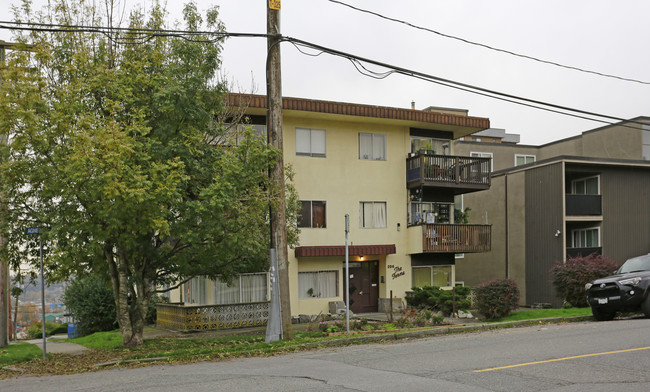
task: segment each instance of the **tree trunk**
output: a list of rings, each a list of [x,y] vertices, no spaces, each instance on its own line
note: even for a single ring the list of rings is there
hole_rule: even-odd
[[[113,245],[107,244],[104,250],[109,266],[109,271],[115,300],[117,319],[123,339],[123,345],[126,347],[134,347],[143,344],[144,320],[144,315],[143,308],[149,301],[143,299],[148,294],[141,290],[136,291],[131,283],[131,277],[130,270],[128,266],[128,257],[123,246],[117,246],[117,259],[113,252]]]

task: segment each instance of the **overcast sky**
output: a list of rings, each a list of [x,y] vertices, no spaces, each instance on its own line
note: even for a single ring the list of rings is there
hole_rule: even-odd
[[[282,34],[360,56],[448,79],[514,95],[623,118],[650,115],[650,85],[617,80],[557,67],[474,46],[363,13],[326,0],[282,0],[281,21]],[[650,54],[648,50],[650,1],[555,0],[522,1],[518,0],[455,0],[451,1],[423,0],[340,0],[349,4],[446,34],[570,66],[650,82]],[[604,124],[546,112],[471,94],[400,75],[378,80],[361,75],[348,60],[324,54],[314,57],[303,55],[290,43],[282,43],[283,96],[287,96],[406,108],[414,101],[417,109],[438,106],[468,109],[470,115],[490,118],[492,127],[520,134],[522,144],[541,144],[576,135]],[[258,38],[232,38],[227,41],[223,54],[223,70],[241,91],[265,94],[266,41]],[[200,0],[196,2],[202,10],[214,4],[219,6],[222,20],[230,32],[266,33],[266,0]],[[168,7],[171,17],[180,17],[181,1],[170,1]],[[0,20],[12,19],[7,6],[0,7]],[[12,36],[5,30],[0,30],[0,39],[9,40]],[[386,69],[371,66],[372,70],[382,72]],[[34,0],[37,6],[46,0]]]

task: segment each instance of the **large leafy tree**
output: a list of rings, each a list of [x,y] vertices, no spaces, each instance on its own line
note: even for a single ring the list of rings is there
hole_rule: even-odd
[[[182,38],[152,32],[167,27],[164,10],[157,2],[148,13],[131,11],[127,27],[153,30],[143,35],[126,29],[91,33],[84,31],[29,31],[16,37],[26,45],[13,52],[3,72],[0,99],[0,129],[9,130],[8,146],[2,148],[0,180],[9,217],[3,224],[11,239],[5,252],[16,262],[25,257],[30,239],[24,235],[25,226],[49,227],[42,235],[48,245],[48,269],[50,276],[61,279],[97,272],[109,275],[114,293],[118,320],[125,346],[141,344],[148,301],[159,286],[173,285],[198,275],[227,278],[242,272],[264,268],[268,243],[267,212],[275,197],[266,175],[277,153],[251,134],[238,135],[236,145],[225,127],[216,120],[223,111],[224,85],[216,80],[222,40],[217,34],[199,34],[202,28],[217,33],[224,31],[215,8],[208,11],[203,19],[192,2],[184,7],[182,29],[196,33]],[[19,19],[66,25],[114,25],[113,6],[101,10],[81,2],[58,0],[42,12],[33,14],[27,0],[16,12]]]

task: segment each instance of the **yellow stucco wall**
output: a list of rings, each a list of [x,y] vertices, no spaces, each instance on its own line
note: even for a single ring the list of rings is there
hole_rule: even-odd
[[[388,298],[391,289],[395,297],[404,298],[404,292],[411,289],[411,268],[408,254],[407,217],[407,190],[405,180],[406,158],[410,148],[409,127],[403,126],[372,124],[358,122],[300,118],[285,115],[283,130],[285,163],[293,165],[295,173],[295,185],[301,200],[326,200],[326,228],[301,228],[300,246],[316,246],[345,245],[344,214],[350,215],[350,228],[349,239],[350,245],[367,245],[396,244],[396,254],[386,255],[366,255],[365,260],[379,260],[379,275],[385,279],[379,283],[379,298]],[[294,250],[290,250],[289,269],[290,274],[292,314],[315,314],[328,312],[329,301],[343,301],[344,272],[343,267],[344,257],[317,257],[296,259]],[[339,298],[298,299],[298,271],[339,270]],[[295,138],[295,128],[326,129],[326,158],[296,156]],[[359,160],[359,132],[382,134],[386,136],[386,161]],[[387,223],[385,228],[361,228],[359,221],[359,205],[361,201],[386,201]],[[357,261],[358,257],[352,257],[350,261]]]

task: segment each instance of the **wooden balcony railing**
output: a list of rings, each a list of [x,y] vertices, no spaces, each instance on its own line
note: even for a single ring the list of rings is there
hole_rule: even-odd
[[[491,250],[491,225],[465,224],[427,224],[422,227],[423,241],[422,252],[445,253],[451,252],[456,253],[472,253],[487,252]]]
[[[465,188],[469,191],[478,190],[489,189],[491,181],[490,164],[491,158],[487,158],[452,156],[438,155],[419,154],[412,157],[407,158],[407,187],[412,188],[423,186],[452,187],[457,188]]]
[[[166,304],[162,303],[156,304],[157,316],[157,326],[177,331],[208,330],[227,329],[266,325],[269,316],[270,302],[256,302],[254,303],[228,304],[226,305],[187,305],[175,303]]]

